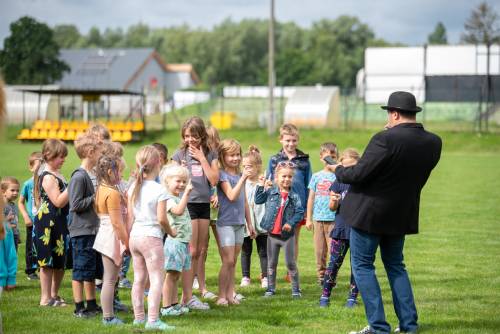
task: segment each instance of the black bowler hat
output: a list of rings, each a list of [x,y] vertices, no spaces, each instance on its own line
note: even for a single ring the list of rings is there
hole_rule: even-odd
[[[402,91],[398,91],[391,93],[388,100],[388,104],[385,106],[381,106],[382,109],[387,110],[394,110],[405,113],[416,113],[421,111],[423,109],[416,105],[416,100],[414,95],[408,92]]]

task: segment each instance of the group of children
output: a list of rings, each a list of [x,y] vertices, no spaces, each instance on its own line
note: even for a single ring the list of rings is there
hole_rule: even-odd
[[[93,126],[73,144],[81,163],[67,183],[60,171],[68,152],[66,145],[58,139],[48,139],[43,143],[42,150],[29,156],[29,166],[34,176],[23,185],[19,199],[19,208],[26,224],[26,273],[29,279],[37,279],[36,270],[40,273],[40,305],[54,307],[67,305],[58,292],[66,269],[72,268],[72,286],[76,317],[87,318],[101,313],[104,325],[120,325],[124,323],[115,315],[117,282],[124,281],[130,257],[133,263],[134,277],[131,294],[135,325],[142,325],[147,329],[168,330],[174,328],[160,320],[160,316],[178,316],[192,309],[205,310],[211,307],[193,294],[193,287],[198,288],[203,299],[216,300],[217,305],[239,304],[244,297],[235,291],[236,264],[241,252],[242,288],[251,284],[250,264],[254,238],[260,261],[260,284],[265,290],[264,297],[273,297],[276,292],[277,268],[280,249],[284,251],[288,279],[291,283],[293,299],[301,297],[297,260],[300,228],[313,229],[318,279],[323,288],[319,303],[323,307],[328,306],[332,288],[349,246],[349,226],[342,218],[341,204],[350,186],[336,181],[334,173],[328,169],[328,156],[347,166],[354,165],[360,156],[354,149],[347,149],[339,156],[335,143],[325,143],[320,148],[320,159],[326,165],[322,171],[313,174],[309,156],[298,149],[299,131],[293,124],[284,124],[280,129],[281,150],[271,158],[265,172],[259,149],[252,145],[246,153],[235,139],[220,140],[216,128],[205,126],[200,118],[194,116],[184,123],[181,131],[182,143],[169,162],[167,147],[158,143],[142,147],[135,156],[135,168],[127,182],[122,178],[126,166],[121,145],[110,141],[109,132],[100,125]],[[0,286],[9,291],[16,286],[17,246],[20,242],[16,201],[19,194],[19,183],[14,177],[4,177],[1,182],[4,204],[4,238],[0,242]],[[218,295],[208,291],[205,279],[205,267],[211,225],[222,263],[218,278]],[[351,286],[346,307],[355,306],[358,292],[351,274]],[[97,289],[101,290],[99,307],[95,298]],[[148,303],[147,318],[144,309],[145,294]],[[180,300],[177,291],[181,280],[182,294]],[[330,247],[330,262],[326,263]],[[103,281],[96,288],[96,280]]]

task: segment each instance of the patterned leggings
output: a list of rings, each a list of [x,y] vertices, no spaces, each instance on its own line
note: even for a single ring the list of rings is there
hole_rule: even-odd
[[[332,289],[336,286],[336,281],[339,270],[344,260],[346,254],[349,248],[349,240],[339,239],[331,239],[330,256],[330,260],[327,268],[325,272],[324,279],[322,297],[330,297]],[[350,282],[350,288],[349,292],[348,299],[356,299],[359,292],[351,269]]]
[[[159,319],[159,311],[162,288],[165,272],[163,268],[164,266],[163,239],[154,237],[131,237],[129,242],[133,261],[134,279],[132,290],[132,301],[134,312],[135,320],[145,320],[144,305],[144,292],[147,278],[149,274],[150,288],[148,296],[148,321],[153,322]]]

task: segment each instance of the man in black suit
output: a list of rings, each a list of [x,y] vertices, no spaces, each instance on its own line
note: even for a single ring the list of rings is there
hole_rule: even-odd
[[[425,131],[422,124],[416,122],[416,113],[422,110],[416,104],[415,97],[409,92],[393,92],[389,98],[388,105],[381,108],[387,110],[388,120],[385,131],[380,132],[373,136],[358,163],[352,167],[332,166],[337,178],[340,182],[350,184],[350,189],[342,205],[342,213],[345,219],[352,227],[350,236],[351,258],[355,279],[362,296],[369,325],[358,333],[390,333],[391,327],[386,321],[380,289],[375,273],[374,261],[377,248],[380,247],[381,255],[391,287],[394,307],[399,320],[399,328],[395,329],[401,333],[413,333],[417,331],[417,314],[410,282],[403,261],[403,251],[405,235],[418,233],[418,224],[420,193],[432,170],[439,161],[442,146],[441,139],[435,134]]]

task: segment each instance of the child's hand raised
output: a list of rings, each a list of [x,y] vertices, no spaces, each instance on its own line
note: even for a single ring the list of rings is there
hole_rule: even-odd
[[[189,148],[188,149],[191,156],[192,157],[197,160],[200,161],[204,159],[205,157],[205,156],[201,148],[197,148],[193,146],[189,146]]]
[[[185,193],[189,193],[188,194],[193,190],[193,186],[191,182],[191,180],[187,185],[185,189]]]
[[[264,175],[259,175],[258,179],[259,181],[259,185],[263,186],[264,188],[265,184],[266,179]]]
[[[290,232],[292,229],[292,228],[289,224],[285,224],[282,228],[282,230],[286,232]]]
[[[264,187],[265,189],[266,190],[272,187],[273,186],[273,182],[270,180],[266,180],[265,183]]]

